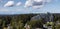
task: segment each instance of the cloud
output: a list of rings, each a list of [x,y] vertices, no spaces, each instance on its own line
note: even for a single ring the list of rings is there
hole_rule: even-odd
[[[47,3],[50,3],[52,1],[50,0],[27,0],[25,4],[25,7],[30,7],[31,6],[33,8],[38,8],[45,7],[43,6]]]
[[[42,5],[38,6],[32,6],[33,9],[39,9],[43,7],[45,5]]]
[[[12,7],[14,5],[14,1],[9,1],[3,6],[6,7]]]
[[[0,2],[4,2],[1,0],[0,0]]]
[[[23,3],[19,2],[15,5],[18,6],[19,6]]]
[[[32,1],[39,2],[44,1],[42,0],[34,0]]]
[[[8,12],[9,10],[4,8],[0,8],[0,12]]]
[[[28,7],[32,6],[32,1],[31,0],[27,0],[24,7]]]

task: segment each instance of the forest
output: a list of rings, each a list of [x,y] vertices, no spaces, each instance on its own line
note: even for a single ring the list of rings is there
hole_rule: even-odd
[[[45,22],[46,18],[44,21],[44,18],[42,18],[35,20],[31,20],[32,17],[39,15],[40,14],[22,14],[10,15],[0,15],[0,29],[37,29],[35,28],[47,29],[51,26],[53,26],[50,28],[55,29],[60,29],[60,14],[58,13],[54,13],[52,14],[53,18],[53,21],[51,21]],[[45,27],[43,26],[44,24],[45,26]],[[30,27],[27,27],[28,26]],[[48,27],[46,27],[46,26],[47,26]]]

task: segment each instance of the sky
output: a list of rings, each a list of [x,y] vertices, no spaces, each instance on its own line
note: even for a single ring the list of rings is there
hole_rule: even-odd
[[[60,13],[60,0],[0,0],[0,14],[23,14],[36,13],[48,13],[46,12],[55,13]]]

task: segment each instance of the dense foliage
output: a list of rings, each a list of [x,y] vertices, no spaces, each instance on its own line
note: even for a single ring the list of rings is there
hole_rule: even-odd
[[[60,13],[59,15],[57,14],[53,14],[54,18],[54,21],[53,22],[45,23],[43,19],[43,18],[39,20],[31,20],[33,21],[29,20],[34,16],[39,15],[37,14],[23,14],[21,15],[10,15],[4,16],[0,16],[0,29],[5,28],[7,28],[8,25],[12,26],[11,27],[11,29],[25,29],[24,25],[25,27],[25,23],[26,24],[30,25],[30,28],[43,28],[43,24],[46,24],[48,26],[50,23],[52,25],[52,29],[56,29],[54,28],[59,29],[60,27],[60,25],[55,23],[58,21],[60,22]]]

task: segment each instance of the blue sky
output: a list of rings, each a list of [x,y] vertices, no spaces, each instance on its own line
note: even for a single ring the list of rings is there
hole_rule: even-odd
[[[60,13],[60,0],[58,0],[54,1],[54,0],[46,4],[41,8],[37,9],[35,9],[31,7],[24,7],[25,4],[27,0],[1,0],[0,3],[0,14],[22,14],[35,13],[48,13],[46,12],[55,13]],[[14,5],[10,7],[4,7],[4,5],[9,1],[14,1]],[[22,3],[18,6],[15,5],[19,2],[20,2]]]

